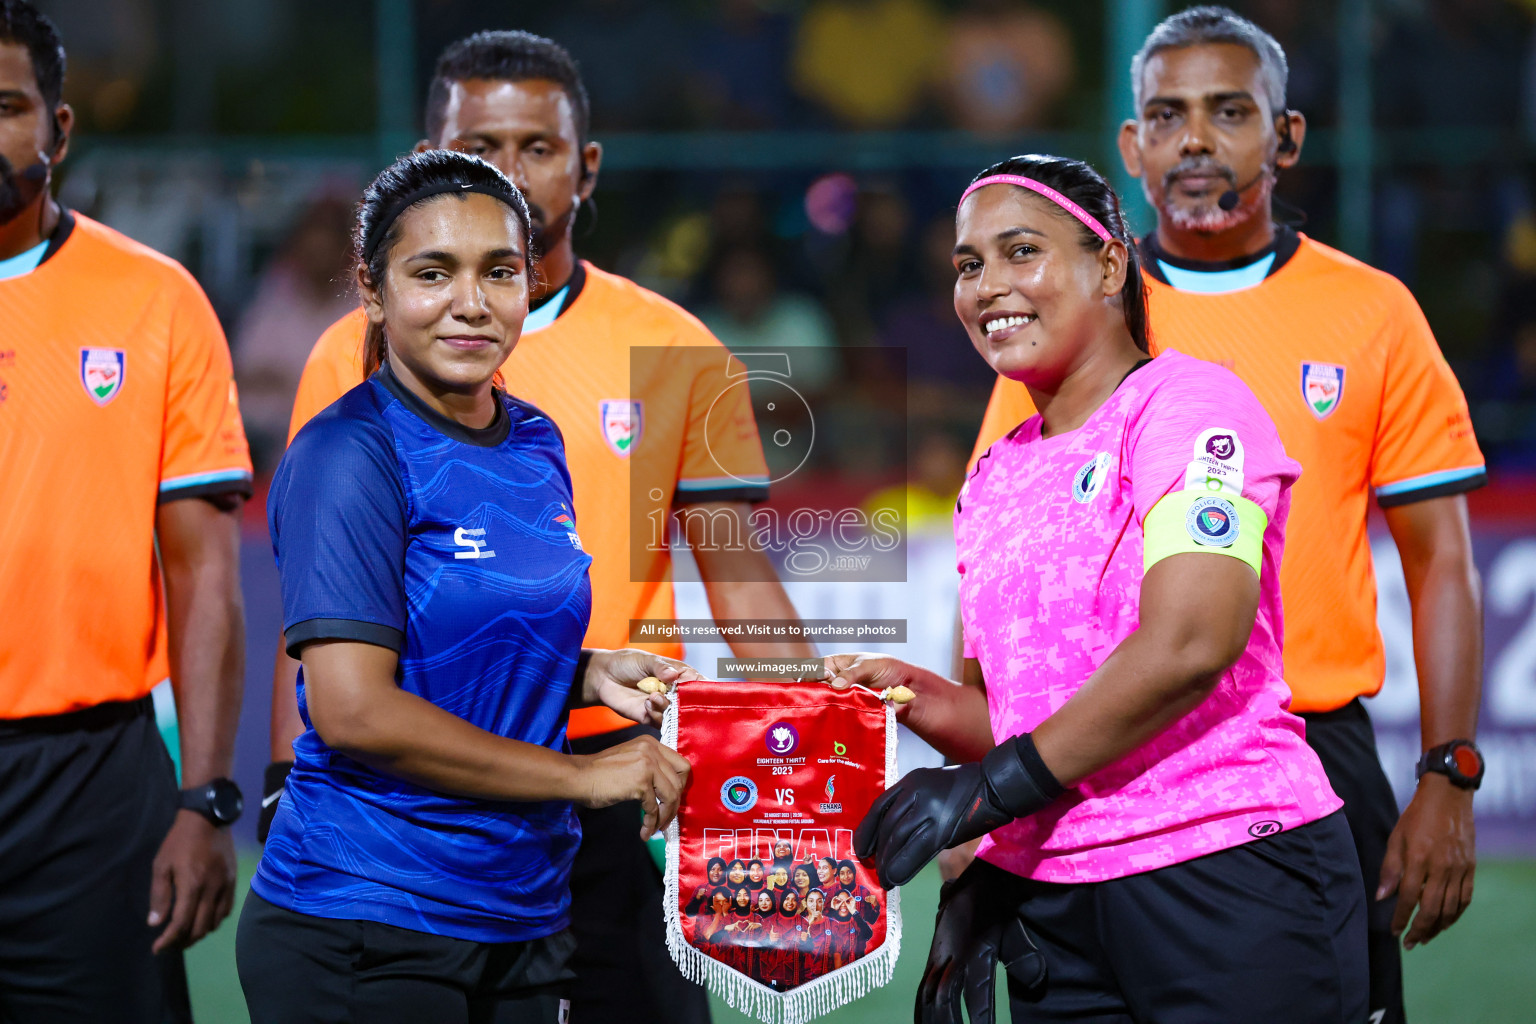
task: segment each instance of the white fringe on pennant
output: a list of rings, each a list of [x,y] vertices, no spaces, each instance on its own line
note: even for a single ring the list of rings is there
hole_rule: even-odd
[[[902,935],[899,890],[893,889],[886,894],[886,937],[881,946],[852,963],[782,993],[766,986],[704,953],[686,940],[682,925],[679,881],[680,841],[678,822],[675,818],[667,828],[664,888],[667,948],[683,975],[693,982],[705,985],[732,1008],[768,1024],[802,1024],[827,1014],[891,982],[899,955]],[[897,781],[897,731],[894,707],[887,701],[885,777],[887,789]],[[663,717],[661,743],[676,750],[678,706],[675,698]]]

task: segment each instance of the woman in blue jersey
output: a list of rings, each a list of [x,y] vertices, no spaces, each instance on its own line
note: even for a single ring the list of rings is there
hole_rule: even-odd
[[[532,272],[528,210],[519,192],[491,165],[461,154],[439,151],[410,155],[382,173],[363,195],[356,233],[357,277],[369,322],[366,380],[313,420],[295,437],[274,478],[267,508],[281,575],[287,650],[303,662],[298,697],[306,728],[238,929],[237,959],[252,1021],[486,1022],[562,1020],[563,985],[569,980],[568,878],[579,835],[573,808],[640,800],[646,837],[671,819],[689,770],[686,762],[647,736],[584,758],[565,753],[564,726],[569,707],[600,702],[634,720],[656,722],[667,701],[635,688],[646,675],[673,682],[696,675],[680,663],[638,651],[583,651],[591,597],[560,432],[547,416],[496,387],[495,375],[520,336]]]

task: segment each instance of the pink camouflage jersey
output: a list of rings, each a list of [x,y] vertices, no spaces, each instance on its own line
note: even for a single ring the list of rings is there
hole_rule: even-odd
[[[995,740],[1030,732],[1071,697],[1122,640],[1138,628],[1145,517],[1163,496],[1185,488],[1239,495],[1258,505],[1269,519],[1263,536],[1259,609],[1248,647],[1206,700],[1146,745],[1083,781],[1048,809],[1000,828],[983,842],[978,856],[1017,875],[1058,883],[1103,881],[1164,867],[1314,821],[1340,807],[1297,717],[1286,711],[1291,697],[1281,671],[1282,618],[1278,575],[1291,487],[1301,467],[1286,455],[1270,417],[1239,377],[1213,364],[1170,351],[1133,372],[1078,430],[1043,439],[1038,414],[993,444],[961,490],[955,520],[966,656],[980,659]]]

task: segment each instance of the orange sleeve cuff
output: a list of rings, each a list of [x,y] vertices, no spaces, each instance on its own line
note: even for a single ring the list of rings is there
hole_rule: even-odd
[[[606,707],[598,706],[573,709],[569,715],[567,738],[573,740],[620,730],[637,724]]]

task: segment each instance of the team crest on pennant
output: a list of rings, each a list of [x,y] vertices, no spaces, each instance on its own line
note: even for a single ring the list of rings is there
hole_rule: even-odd
[[[82,348],[81,353],[80,376],[83,387],[97,405],[105,406],[117,396],[121,389],[125,378],[126,359],[125,350],[92,348]]]
[[[1344,381],[1345,367],[1332,364],[1302,362],[1301,367],[1301,380],[1302,396],[1310,411],[1319,419],[1324,419],[1337,409],[1342,396]]]
[[[640,440],[643,429],[643,411],[642,402],[637,400],[603,400],[600,404],[600,416],[604,440],[618,456],[627,457]]]

